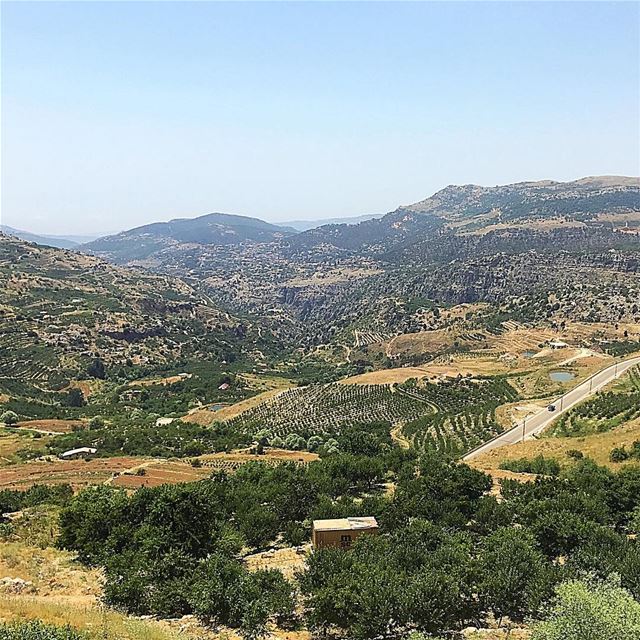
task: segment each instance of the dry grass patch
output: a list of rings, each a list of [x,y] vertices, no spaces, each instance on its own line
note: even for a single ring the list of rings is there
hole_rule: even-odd
[[[318,271],[308,277],[295,277],[283,283],[283,286],[292,287],[307,287],[331,285],[333,284],[370,277],[382,273],[381,269],[363,267],[359,268],[337,268],[325,271]]]
[[[429,375],[429,370],[425,367],[403,367],[399,368],[385,369],[366,373],[346,378],[339,381],[340,384],[378,384],[382,385],[396,383],[401,383],[412,378],[422,378]]]
[[[566,466],[573,463],[566,453],[571,450],[578,450],[586,457],[592,458],[599,464],[616,470],[627,464],[634,463],[613,463],[609,461],[609,453],[614,447],[625,446],[629,447],[633,442],[640,439],[640,420],[635,420],[609,432],[580,437],[569,438],[545,437],[511,445],[500,447],[479,456],[469,462],[470,466],[489,472],[498,471],[501,461],[523,458],[533,458],[539,455],[557,460],[561,465]]]
[[[442,329],[397,335],[387,343],[386,354],[389,357],[401,355],[412,355],[428,353],[434,353],[450,345],[457,338],[458,332],[452,328]]]
[[[296,572],[304,569],[307,556],[312,546],[308,544],[298,548],[291,548],[275,549],[261,552],[246,556],[244,561],[250,571],[273,569],[281,571],[286,578],[293,579]]]
[[[203,468],[196,468],[185,462],[159,461],[140,465],[113,479],[112,485],[132,489],[137,489],[141,487],[154,487],[163,484],[172,484],[198,481],[209,476],[210,470]],[[143,474],[138,475],[137,469],[143,469]]]
[[[136,380],[129,382],[127,386],[132,387],[141,387],[157,385],[161,385],[165,386],[174,384],[181,381],[192,377],[192,374],[188,374],[183,376],[177,375],[161,378],[141,380]]]
[[[25,429],[37,431],[42,431],[50,433],[69,433],[75,428],[83,428],[86,424],[81,420],[68,420],[48,419],[46,420],[32,420],[22,421],[16,424],[19,427]]]
[[[465,640],[528,640],[531,636],[531,631],[523,628],[513,629],[505,629],[482,629],[468,632],[464,634]]]
[[[216,421],[225,421],[237,416],[244,412],[257,406],[266,400],[273,398],[283,391],[285,388],[275,388],[252,397],[222,408],[216,411],[211,411],[206,408],[193,411],[181,418],[182,421],[196,423],[205,426],[207,426]]]
[[[68,624],[77,629],[88,633],[91,638],[97,640],[170,640],[203,638],[215,636],[187,634],[172,631],[166,624],[150,620],[136,620],[98,605],[86,605],[78,603],[53,601],[48,597],[37,596],[29,597],[15,597],[1,595],[0,600],[0,621],[29,620],[40,620],[46,623],[61,626]]]
[[[247,373],[238,374],[238,378],[244,381],[253,389],[262,391],[279,390],[283,390],[296,385],[290,380],[285,378],[274,376],[264,376]]]
[[[210,473],[212,468],[216,470],[222,470],[231,472],[243,465],[250,462],[257,462],[265,464],[279,464],[288,462],[292,462],[300,464],[305,464],[319,459],[318,454],[305,451],[294,451],[282,449],[278,449],[266,448],[264,454],[260,455],[251,453],[247,450],[228,453],[205,454],[197,458],[203,466],[208,468]]]
[[[401,383],[412,378],[433,378],[482,375],[494,375],[514,371],[505,364],[494,358],[476,358],[478,359],[460,360],[453,359],[449,362],[445,363],[428,364],[420,367],[405,367],[386,369],[365,373],[340,380],[339,384],[386,384]]]
[[[95,389],[98,385],[98,381],[74,380],[69,383],[67,389],[75,388],[79,389],[82,393],[85,399],[89,398],[93,393]]]
[[[60,601],[87,604],[94,603],[100,595],[102,582],[101,573],[96,569],[87,569],[74,561],[74,554],[48,547],[43,549],[25,545],[21,541],[0,543],[0,577],[19,578],[33,584],[32,593],[27,595],[35,595]]]
[[[45,451],[45,446],[49,439],[45,436],[35,438],[33,433],[29,433],[11,428],[0,429],[0,467],[20,462],[20,458],[16,455],[18,451],[25,449],[32,450]]]

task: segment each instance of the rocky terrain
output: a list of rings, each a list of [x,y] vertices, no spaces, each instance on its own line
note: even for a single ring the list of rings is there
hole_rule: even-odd
[[[0,234],[0,277],[4,284],[0,292],[0,386],[33,385],[46,390],[64,387],[72,378],[87,377],[88,368],[98,366],[92,377],[103,377],[102,366],[152,368],[187,357],[225,358],[230,352],[239,352],[239,337],[247,330],[245,325],[214,307],[190,286],[179,280],[138,270],[116,267],[100,259],[66,250],[34,245]]]
[[[351,225],[326,225],[297,234],[270,231],[254,236],[226,235],[224,239],[201,228],[202,218],[179,223],[195,225],[186,235],[181,226],[153,225],[86,245],[86,249],[113,261],[141,264],[155,271],[181,277],[226,309],[259,316],[276,336],[306,344],[326,343],[343,331],[365,330],[398,333],[417,329],[416,312],[426,305],[470,303],[481,301],[499,303],[500,312],[518,320],[537,321],[555,315],[559,320],[630,321],[637,320],[638,271],[640,244],[640,184],[637,178],[595,177],[568,183],[545,181],[493,187],[449,186],[423,201],[402,207],[382,217]],[[129,248],[133,244],[142,248],[132,260]]]

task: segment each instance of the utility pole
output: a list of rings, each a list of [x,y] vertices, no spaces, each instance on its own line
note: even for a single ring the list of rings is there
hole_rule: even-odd
[[[525,416],[522,423],[522,442],[523,444],[525,440],[526,426],[526,422],[527,416]]]

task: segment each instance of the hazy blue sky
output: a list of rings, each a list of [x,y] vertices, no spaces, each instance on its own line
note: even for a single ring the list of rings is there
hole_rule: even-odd
[[[384,212],[422,198],[450,183],[498,184],[529,179],[574,179],[588,174],[640,174],[640,84],[639,5],[635,3],[264,3],[2,2],[2,223],[44,233],[108,231],[175,217],[189,217],[215,211],[241,213],[275,221]]]

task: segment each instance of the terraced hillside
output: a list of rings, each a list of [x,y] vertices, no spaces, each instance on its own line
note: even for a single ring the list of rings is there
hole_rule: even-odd
[[[496,420],[495,408],[518,398],[518,392],[502,377],[486,379],[450,379],[436,383],[409,381],[400,385],[370,384],[342,385],[338,384],[316,385],[287,390],[225,423],[251,435],[266,430],[272,437],[285,438],[293,434],[306,440],[312,436],[329,437],[340,432],[342,428],[354,423],[369,424],[384,422],[401,427],[403,435],[420,451],[427,450],[458,454],[470,449],[500,432],[502,428]]]
[[[501,405],[515,400],[519,394],[504,377],[475,380],[467,379],[453,380],[449,382],[415,384],[408,382],[403,385],[403,392],[430,405],[433,411],[409,422],[403,428],[404,434],[419,451],[442,451],[455,455],[466,452],[503,431],[502,427],[496,419],[496,409]]]
[[[549,435],[559,437],[575,437],[607,432],[640,417],[640,367],[635,367],[628,373],[628,379],[623,389],[611,390],[600,393],[591,399],[579,405],[561,417],[554,425]]]
[[[333,383],[324,385],[313,385],[287,390],[229,421],[228,424],[248,433],[254,433],[261,429],[268,429],[274,436],[285,437],[291,434],[298,434],[305,438],[315,435],[326,435],[338,433],[342,427],[355,423],[397,422],[415,418],[430,409],[423,401],[398,392],[395,388],[387,385],[342,385]]]
[[[74,378],[103,378],[107,369],[149,370],[177,360],[202,357],[223,359],[240,350],[238,336],[246,331],[242,324],[204,302],[191,287],[176,279],[112,266],[102,260],[65,250],[32,245],[11,237],[0,235],[0,339],[0,389],[12,396],[23,394],[30,395],[63,389]]]
[[[188,236],[189,243],[174,227],[163,227],[162,243],[147,247],[150,238],[132,232],[145,258],[129,259],[128,264],[143,264],[152,270],[185,278],[219,304],[236,312],[259,316],[264,327],[282,339],[306,347],[333,342],[348,332],[358,331],[357,346],[367,346],[376,337],[418,330],[422,326],[421,310],[465,303],[490,302],[505,320],[536,322],[550,316],[556,321],[640,322],[638,260],[640,253],[640,181],[636,178],[603,176],[564,183],[546,181],[487,187],[472,185],[450,186],[417,203],[403,206],[382,217],[352,225],[331,224],[296,234],[272,234],[243,239],[241,235],[218,238]],[[110,260],[127,263],[127,255],[110,241],[92,243],[89,249]]]

